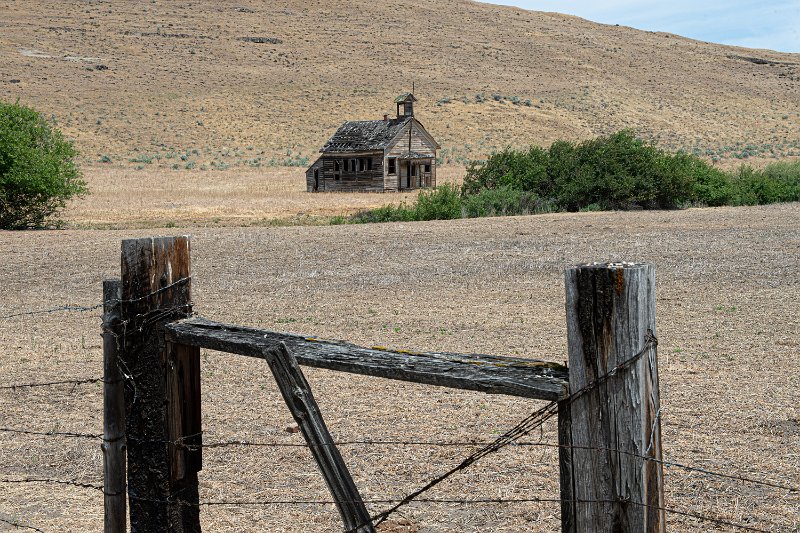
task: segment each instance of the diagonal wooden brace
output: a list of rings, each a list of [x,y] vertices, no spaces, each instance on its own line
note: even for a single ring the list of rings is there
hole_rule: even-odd
[[[355,531],[359,533],[371,533],[375,531],[365,506],[346,466],[326,426],[310,388],[295,358],[282,341],[277,347],[263,349],[263,354],[277,383],[283,397],[310,449],[315,460],[336,503],[346,531]]]

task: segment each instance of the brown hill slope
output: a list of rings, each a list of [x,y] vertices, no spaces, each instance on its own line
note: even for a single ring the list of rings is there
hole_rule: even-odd
[[[474,157],[505,145],[547,144],[557,138],[582,139],[628,126],[670,148],[682,147],[727,158],[745,150],[767,156],[800,155],[800,55],[729,47],[699,42],[671,35],[597,24],[569,16],[487,5],[464,0],[423,0],[412,3],[356,0],[352,2],[283,0],[267,2],[244,0],[238,3],[152,1],[148,3],[21,0],[6,0],[0,25],[0,99],[19,100],[45,112],[78,143],[86,159],[176,166],[247,164],[257,166],[289,159],[298,164],[309,158],[343,120],[375,118],[394,111],[390,98],[416,84],[418,115],[445,148],[445,159]]]

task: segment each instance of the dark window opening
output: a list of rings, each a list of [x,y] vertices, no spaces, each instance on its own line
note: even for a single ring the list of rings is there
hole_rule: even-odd
[[[426,173],[430,173],[431,171],[431,164],[429,163],[424,165],[424,172]]]
[[[349,160],[350,164],[350,171],[352,172],[356,172],[357,168],[357,160],[355,159],[351,159]]]
[[[394,158],[388,158],[388,174],[392,175],[396,174],[396,159]]]
[[[334,170],[335,172],[339,172],[340,170],[340,164],[338,160],[335,160],[334,163]]]
[[[367,170],[371,171],[372,169],[373,171],[373,160],[371,157],[367,159]]]
[[[417,174],[417,165],[413,164],[411,166],[411,176],[416,176]]]
[[[362,172],[367,170],[367,160],[364,158],[360,158],[359,161],[359,171],[361,171]]]

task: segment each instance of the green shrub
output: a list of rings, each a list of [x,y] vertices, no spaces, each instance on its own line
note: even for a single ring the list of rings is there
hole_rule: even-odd
[[[462,187],[462,194],[467,195],[476,194],[485,189],[493,189],[504,186],[516,189],[527,190],[548,189],[549,185],[547,170],[549,157],[547,152],[541,148],[533,146],[526,152],[519,152],[510,148],[492,154],[487,161],[473,161],[469,163]]]
[[[800,201],[800,159],[792,162],[778,162],[769,164],[762,172],[768,178],[780,183],[783,190],[783,198],[779,201]]]
[[[730,176],[724,172],[709,165],[695,167],[693,172],[694,180],[692,184],[692,202],[708,206],[715,207],[729,204],[734,194],[734,190],[731,181]]]
[[[736,205],[757,205],[800,200],[800,162],[792,163],[775,163],[768,166],[762,171],[756,170],[748,165],[742,165],[732,173],[732,187],[734,192],[731,204]]]
[[[493,216],[526,215],[553,211],[552,206],[546,201],[541,200],[535,193],[514,189],[508,186],[502,186],[496,189],[486,189],[471,195],[467,195],[462,198],[462,215],[471,218]]]
[[[462,214],[461,203],[461,198],[458,187],[447,184],[429,191],[420,191],[416,202],[410,206],[402,202],[399,206],[389,205],[357,213],[350,217],[350,221],[356,223],[383,222],[437,220],[461,218]]]
[[[445,185],[431,191],[422,191],[413,205],[387,206],[353,215],[352,222],[386,222],[512,215],[560,211],[592,211],[622,209],[669,209],[695,205],[751,205],[800,200],[800,161],[773,163],[760,172],[745,164],[733,173],[723,172],[695,155],[684,152],[669,153],[639,139],[628,129],[614,134],[579,143],[556,141],[547,149],[533,146],[524,152],[508,148],[492,154],[486,161],[470,161],[460,192],[455,186]]]
[[[628,129],[617,133],[576,144],[568,141],[555,141],[548,150],[533,146],[526,152],[508,149],[491,155],[487,161],[473,162],[468,166],[462,190],[463,195],[473,195],[483,190],[504,187],[531,192],[549,206],[557,210],[578,211],[590,206],[598,206],[602,209],[660,209],[675,208],[696,200],[696,195],[701,194],[715,202],[725,183],[717,183],[724,175],[697,157],[686,153],[669,154],[639,139]],[[699,176],[708,183],[706,187],[694,188]]]
[[[461,218],[461,199],[459,188],[454,185],[446,184],[429,191],[421,191],[418,196],[416,203],[413,207],[414,220],[444,220]]]
[[[0,229],[40,228],[55,222],[56,213],[65,207],[68,200],[88,194],[88,190],[75,163],[77,152],[69,141],[65,140],[60,131],[51,127],[45,118],[30,107],[0,101]]]
[[[350,217],[350,222],[357,223],[375,223],[388,222],[411,221],[415,220],[413,209],[409,209],[405,204],[402,203],[398,206],[390,205],[360,212],[355,214]]]

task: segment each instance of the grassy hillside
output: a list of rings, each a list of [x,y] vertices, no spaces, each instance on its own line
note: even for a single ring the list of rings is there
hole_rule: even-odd
[[[137,167],[202,168],[305,163],[343,120],[376,118],[394,111],[391,98],[415,84],[420,102],[416,113],[443,146],[444,161],[462,161],[508,145],[547,144],[557,138],[579,140],[629,127],[666,148],[682,148],[715,158],[800,156],[800,55],[729,47],[690,40],[673,35],[598,24],[569,16],[481,4],[465,0],[422,0],[418,2],[248,1],[233,3],[152,1],[148,3],[6,0],[0,27],[0,98],[20,101],[45,111],[60,128],[76,139],[85,160]]]

